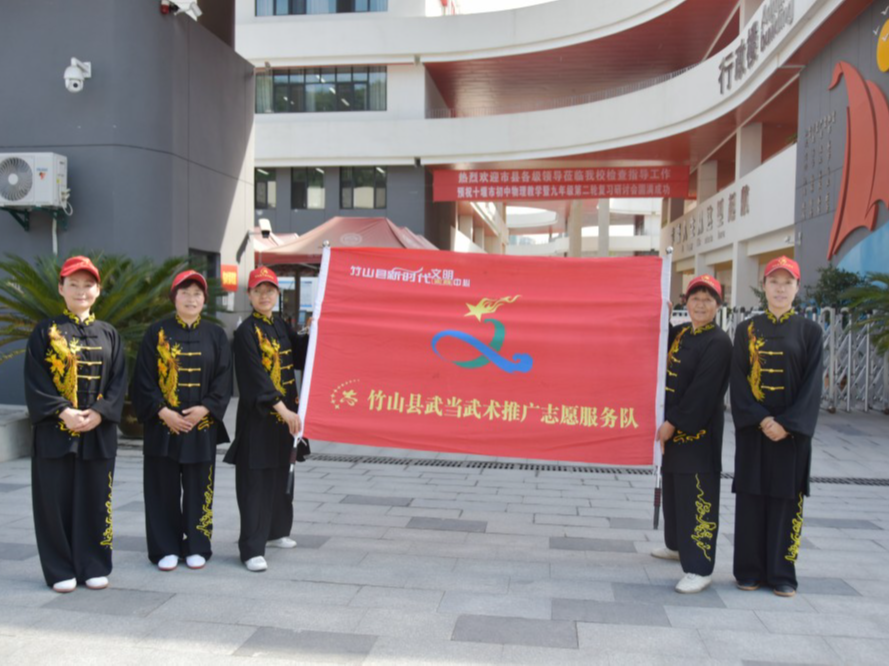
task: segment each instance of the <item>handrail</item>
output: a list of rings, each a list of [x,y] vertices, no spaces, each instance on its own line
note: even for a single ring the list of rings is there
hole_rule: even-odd
[[[504,115],[549,110],[583,105],[614,98],[649,88],[671,80],[697,67],[703,63],[694,63],[679,70],[647,79],[616,87],[579,95],[524,102],[520,104],[453,108],[447,107],[431,108],[426,110],[426,119],[477,117]]]

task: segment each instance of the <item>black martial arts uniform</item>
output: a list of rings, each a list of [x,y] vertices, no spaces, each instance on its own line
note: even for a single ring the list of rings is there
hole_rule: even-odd
[[[201,555],[208,560],[212,554],[213,506],[216,446],[230,440],[222,420],[232,394],[232,355],[226,335],[221,326],[199,319],[190,327],[177,315],[154,323],[145,333],[137,359],[131,394],[137,416],[144,425],[144,493],[148,557],[154,564],[167,555]],[[180,412],[192,406],[203,406],[210,411],[189,433],[174,434],[158,415],[163,407]]]
[[[820,406],[822,379],[822,331],[819,325],[790,311],[778,319],[770,311],[741,323],[736,329],[731,378],[731,402],[736,435],[735,478],[732,491],[736,494],[736,513],[734,575],[738,581],[797,588],[795,565],[800,545],[804,496],[808,495],[813,436]],[[790,435],[775,443],[760,431],[760,422],[771,415]]]
[[[25,395],[33,427],[32,492],[36,540],[45,580],[48,585],[74,578],[82,583],[88,579],[108,575],[112,568],[112,486],[117,443],[117,429],[123,406],[126,384],[125,358],[120,336],[113,327],[90,316],[83,321],[68,311],[37,325],[29,338],[25,361]],[[58,415],[67,408],[96,411],[103,421],[91,431],[80,433],[70,432]]]
[[[287,491],[290,463],[294,442],[287,425],[274,409],[274,405],[281,401],[292,411],[297,411],[298,399],[294,371],[304,367],[309,336],[300,336],[278,315],[268,318],[255,312],[236,329],[233,346],[239,394],[235,439],[223,460],[236,466],[236,491],[240,515],[240,531],[239,546],[241,560],[245,562],[254,557],[265,555],[266,542],[289,536],[293,520],[292,494]]]
[[[662,465],[663,481],[664,537],[667,548],[678,551],[683,571],[709,577],[714,568],[718,530],[721,460],[724,423],[724,396],[728,387],[732,348],[731,340],[723,330],[711,323],[694,330],[691,322],[671,329],[667,368],[665,419],[677,429],[674,436],[666,442]]]

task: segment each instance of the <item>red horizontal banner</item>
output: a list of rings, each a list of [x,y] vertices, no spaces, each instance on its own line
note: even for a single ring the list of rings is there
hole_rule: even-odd
[[[502,199],[542,200],[578,198],[622,197],[661,197],[682,198],[688,196],[689,170],[685,165],[653,168],[534,169],[506,170],[437,170],[433,172],[433,201],[464,201]]]
[[[333,248],[322,266],[321,302],[317,309],[300,406],[307,437],[321,440],[388,447],[609,464],[644,465],[652,464],[659,388],[663,261],[657,257],[593,259],[527,258],[405,250]]]

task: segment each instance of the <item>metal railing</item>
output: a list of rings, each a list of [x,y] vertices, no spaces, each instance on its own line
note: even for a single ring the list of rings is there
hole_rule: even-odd
[[[872,326],[867,318],[857,319],[845,308],[838,311],[833,308],[806,308],[803,315],[818,323],[824,332],[823,379],[821,407],[831,413],[841,410],[846,412],[875,410],[889,415],[889,355],[881,355],[874,349],[870,335]],[[716,323],[732,337],[738,324],[761,312],[761,310],[740,308],[722,308],[717,312]],[[674,324],[689,320],[682,310],[673,312],[672,320]]]
[[[679,70],[665,74],[620,86],[578,95],[522,102],[518,104],[512,104],[449,108],[448,107],[426,109],[426,117],[430,119],[474,117],[501,115],[558,109],[593,103],[629,94],[661,84],[688,72],[702,63],[694,63]]]

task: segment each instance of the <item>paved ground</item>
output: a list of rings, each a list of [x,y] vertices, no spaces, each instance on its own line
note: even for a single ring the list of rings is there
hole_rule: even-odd
[[[233,468],[220,463],[217,474],[215,556],[203,571],[158,572],[145,557],[140,452],[130,446],[119,455],[114,490],[115,567],[110,590],[57,595],[43,585],[34,544],[27,459],[0,464],[0,662],[7,664],[81,663],[212,664],[279,662],[381,665],[524,664],[886,664],[889,653],[889,486],[818,483],[807,506],[799,566],[801,591],[795,599],[779,599],[769,591],[741,592],[733,588],[731,573],[733,498],[725,481],[715,585],[700,595],[680,595],[671,590],[679,576],[678,564],[654,560],[648,553],[661,543],[662,534],[651,529],[652,478],[648,476],[309,461],[299,467],[294,534],[300,545],[295,551],[270,551],[268,573],[249,574],[237,560],[237,521]],[[889,479],[889,416],[822,414],[814,468],[817,477]],[[375,454],[381,451],[332,444],[315,446],[317,453]],[[427,459],[431,454],[385,451],[406,458]],[[729,427],[726,456],[729,472],[733,446]]]

